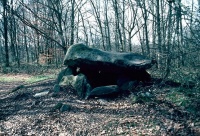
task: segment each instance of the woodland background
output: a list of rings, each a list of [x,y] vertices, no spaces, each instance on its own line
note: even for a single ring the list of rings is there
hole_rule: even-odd
[[[161,71],[162,79],[173,75],[174,72],[181,77],[180,72],[185,73],[190,80],[199,76],[196,71],[200,65],[200,48],[199,44],[200,40],[200,0],[139,0],[105,0],[103,1],[95,0],[22,0],[1,0],[0,7],[0,56],[1,72],[7,72],[11,71],[9,67],[15,67],[37,65],[54,66],[58,67],[62,66],[63,58],[69,46],[75,43],[83,42],[90,46],[108,51],[127,52],[134,52],[139,53],[157,60],[157,71]],[[190,73],[192,71],[192,77]]]

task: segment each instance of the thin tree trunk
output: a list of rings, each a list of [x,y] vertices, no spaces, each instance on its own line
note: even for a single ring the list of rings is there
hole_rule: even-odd
[[[17,60],[18,67],[20,67],[20,49],[18,48],[20,48],[17,43],[15,46],[17,58]],[[19,38],[17,40],[19,44],[20,39],[20,36],[16,37]]]
[[[80,18],[79,12],[76,14],[78,14],[77,17],[77,22],[76,27],[77,25],[76,30],[76,43],[80,42],[79,41],[79,34],[78,36],[79,32],[79,28]],[[74,35],[74,37],[75,37],[75,36]]]
[[[163,62],[162,60],[164,60],[164,54],[165,56],[166,50],[166,43],[167,29],[167,23],[165,23],[166,21],[164,14],[166,13],[164,6],[164,1],[162,0],[160,0],[160,9],[161,9],[160,13],[161,17],[160,15],[161,21],[160,20],[161,24],[160,26],[161,28],[161,35],[162,33],[161,40],[162,38],[161,45],[161,54],[162,58],[161,58],[162,63],[163,63],[162,66],[164,63],[164,61]]]
[[[147,12],[146,8],[144,8],[144,24],[145,36],[146,46],[147,54],[145,55],[150,56],[150,52],[149,43],[148,33],[147,20],[148,19]],[[145,0],[144,2],[144,7],[146,7]]]
[[[101,35],[102,41],[103,49],[106,50],[104,39],[104,36],[103,29],[100,17],[100,14],[97,10],[95,6],[93,1],[91,0],[90,1],[94,10],[96,18],[95,16],[95,18],[99,27]]]
[[[123,37],[123,41],[122,45],[123,51],[126,51],[126,39],[125,26],[125,1],[123,0],[122,5],[122,29]]]
[[[116,41],[117,39],[120,43],[121,47],[120,51],[123,51],[124,50],[123,47],[122,32],[121,34],[120,24],[119,20],[120,20],[119,16],[118,5],[117,0],[113,0],[113,5],[115,14],[115,18],[116,30],[116,34],[119,36],[116,37]]]
[[[84,34],[86,41],[85,39],[87,46],[89,42],[88,39],[88,33],[86,28],[84,19],[83,14],[82,14],[80,9],[78,7],[79,15],[80,15],[83,27]]]
[[[131,32],[132,31],[128,32],[128,42],[129,50],[131,53],[132,49],[131,38]]]
[[[24,30],[23,34],[24,32],[24,43],[26,51],[26,60],[28,64],[29,62],[29,55],[28,46],[27,39],[26,30],[26,26],[24,24],[23,32]],[[25,17],[24,12],[23,13],[23,17]]]
[[[108,3],[108,0],[105,0],[105,5],[104,3],[105,11],[105,32],[106,36],[107,50],[111,50],[111,42],[110,29],[108,17],[108,11],[107,7]]]
[[[0,57],[1,58],[5,57],[3,55],[3,50],[2,46],[0,46]],[[0,65],[0,67],[2,63],[4,63],[2,58],[1,60],[0,58]],[[2,42],[2,40],[0,40],[0,45],[4,44]]]
[[[156,18],[157,17],[153,16],[152,29],[152,44],[153,48],[152,55],[151,57],[154,58],[156,58],[156,50],[154,49],[158,48],[156,46]],[[155,9],[153,5],[152,8],[152,13],[155,13]]]
[[[161,49],[162,43],[162,41],[161,36],[162,38],[161,31],[160,16],[160,5],[159,1],[161,0],[156,0],[157,4],[156,2],[156,15],[157,29],[157,36],[158,36],[157,40],[158,46],[158,59],[157,57],[158,63],[158,67],[160,70],[161,66],[160,66],[162,61],[161,58],[162,49],[161,51],[162,47]]]
[[[179,3],[180,13],[179,17],[180,27],[180,37],[181,45],[184,46],[184,42],[183,39],[184,41],[183,34],[183,29],[182,18],[181,11],[182,13],[181,8],[180,4]],[[182,51],[182,58],[181,62],[183,66],[185,65],[184,62],[185,58],[184,51]]]
[[[171,41],[172,33],[171,35],[172,20],[172,2],[169,2],[169,11],[168,26],[167,41],[167,56],[166,69],[166,73],[164,77],[165,78],[167,78],[169,76],[170,72],[170,68],[171,56],[170,52],[172,51],[170,49],[171,45]]]
[[[75,19],[75,0],[71,0],[72,7],[71,12],[71,36],[70,45],[73,45],[74,43],[74,34],[75,24],[74,26],[75,22],[74,23]]]
[[[26,54],[26,62],[29,63],[29,58],[28,45],[27,41],[26,28],[25,24],[24,23],[23,29],[23,33],[24,37],[23,38],[24,40],[23,45],[25,46]],[[25,19],[25,11],[23,8],[23,19]],[[24,0],[22,0],[22,3],[24,3]]]
[[[8,67],[9,67],[10,63],[9,65],[9,56],[8,41],[8,24],[7,15],[8,17],[6,6],[7,8],[7,0],[3,0],[3,16],[4,24],[3,22],[4,28],[4,38],[5,52],[5,66]]]
[[[10,38],[11,46],[10,47],[12,55],[12,62],[16,62],[17,61],[16,56],[15,43],[16,45],[16,22],[14,17],[12,16],[10,20],[10,25],[11,23],[10,27],[11,31],[10,32]]]
[[[178,57],[179,55],[178,60],[178,67],[180,67],[182,62],[182,53],[183,55],[182,50],[182,45],[181,40],[180,29],[181,15],[181,5],[180,7],[181,0],[178,0],[177,5],[178,3],[176,10],[176,31],[175,29],[176,37],[178,39],[176,39],[179,52],[178,53]]]
[[[36,43],[37,41],[36,45],[36,49],[37,51],[36,52],[37,64],[39,64],[39,60],[40,48],[40,43],[39,38],[40,40],[39,35],[36,31],[37,35],[36,33],[37,37],[36,35],[37,39]]]
[[[24,27],[24,34],[25,34],[24,38],[24,42],[26,50],[26,60],[28,64],[29,62],[29,52],[28,47],[29,49],[27,41],[26,32],[25,25]]]

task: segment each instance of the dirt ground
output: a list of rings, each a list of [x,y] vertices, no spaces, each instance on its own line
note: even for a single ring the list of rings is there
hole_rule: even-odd
[[[12,93],[8,92],[19,85],[23,84],[23,82],[0,82],[0,136],[15,136],[27,136],[25,135],[34,136],[109,136],[113,135],[126,136],[137,136],[156,135],[170,136],[168,135],[196,136],[200,135],[199,123],[199,114],[191,114],[181,107],[177,106],[171,102],[167,101],[164,94],[172,88],[168,86],[159,87],[154,85],[143,87],[142,91],[149,92],[155,96],[155,100],[145,103],[144,102],[138,103],[132,103],[133,94],[125,95],[121,95],[111,98],[94,98],[87,100],[80,99],[76,96],[71,88],[66,88],[57,95],[52,97],[51,93],[42,97],[36,98],[33,97],[34,94],[44,91],[48,91],[52,92],[55,81],[53,80],[46,80],[35,84],[29,85],[24,88]],[[58,110],[51,110],[60,102],[71,106],[70,110],[62,112]]]

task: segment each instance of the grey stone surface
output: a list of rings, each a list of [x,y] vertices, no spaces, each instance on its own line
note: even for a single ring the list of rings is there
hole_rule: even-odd
[[[84,98],[86,93],[86,92],[90,92],[91,91],[91,87],[87,80],[87,77],[86,76],[82,74],[79,74],[75,76],[74,75],[70,75],[64,76],[63,77],[60,83],[58,84],[61,86],[66,86],[70,85],[76,90],[79,97]]]
[[[56,93],[57,93],[61,91],[61,88],[59,84],[55,84],[53,88],[55,94]]]
[[[57,84],[62,80],[63,76],[69,75],[73,75],[73,71],[70,67],[66,67],[66,68],[60,71],[58,75],[56,80]]]
[[[34,95],[32,96],[36,98],[42,97],[48,95],[49,91],[42,91],[44,92],[37,93]]]
[[[120,53],[108,52],[96,49],[90,48],[85,45],[81,43],[80,44],[76,44],[71,46],[68,50],[65,56],[64,61],[64,65],[72,67],[79,67],[82,69],[87,68],[87,70],[92,69],[90,70],[109,71],[111,70],[116,72],[117,73],[121,73],[123,69],[124,70],[130,70],[128,71],[139,69],[146,69],[150,68],[153,64],[154,61],[142,55],[131,53]]]
[[[60,109],[61,112],[70,111],[71,110],[71,106],[66,104],[63,104]]]
[[[87,99],[92,96],[101,96],[111,94],[118,93],[119,91],[119,89],[117,85],[111,85],[107,86],[102,86],[94,88],[91,92],[86,95],[86,99]]]

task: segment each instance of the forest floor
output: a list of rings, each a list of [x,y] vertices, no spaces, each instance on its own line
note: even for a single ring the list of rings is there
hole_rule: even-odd
[[[56,96],[52,96],[50,93],[42,97],[37,98],[33,97],[34,94],[45,91],[52,92],[55,81],[54,79],[47,79],[49,80],[40,81],[32,84],[28,84],[21,81],[14,81],[10,82],[2,81],[0,83],[0,136],[9,136],[18,135],[22,136],[26,135],[33,136],[107,136],[115,135],[126,136],[164,135],[162,136],[175,135],[196,136],[200,135],[200,95],[199,90],[194,87],[193,89],[187,88],[180,86],[172,86],[168,84],[159,85],[155,84],[136,88],[135,91],[129,94],[122,94],[112,98],[92,98],[88,100],[80,99],[76,96],[71,88],[66,88]],[[70,110],[62,112],[58,110],[51,110],[59,103],[63,103],[70,106]],[[137,94],[151,94],[150,100],[144,99],[137,101],[135,99]],[[14,88],[25,83],[25,87],[14,92],[11,92]],[[16,79],[23,78],[29,78],[29,75],[15,75]]]

